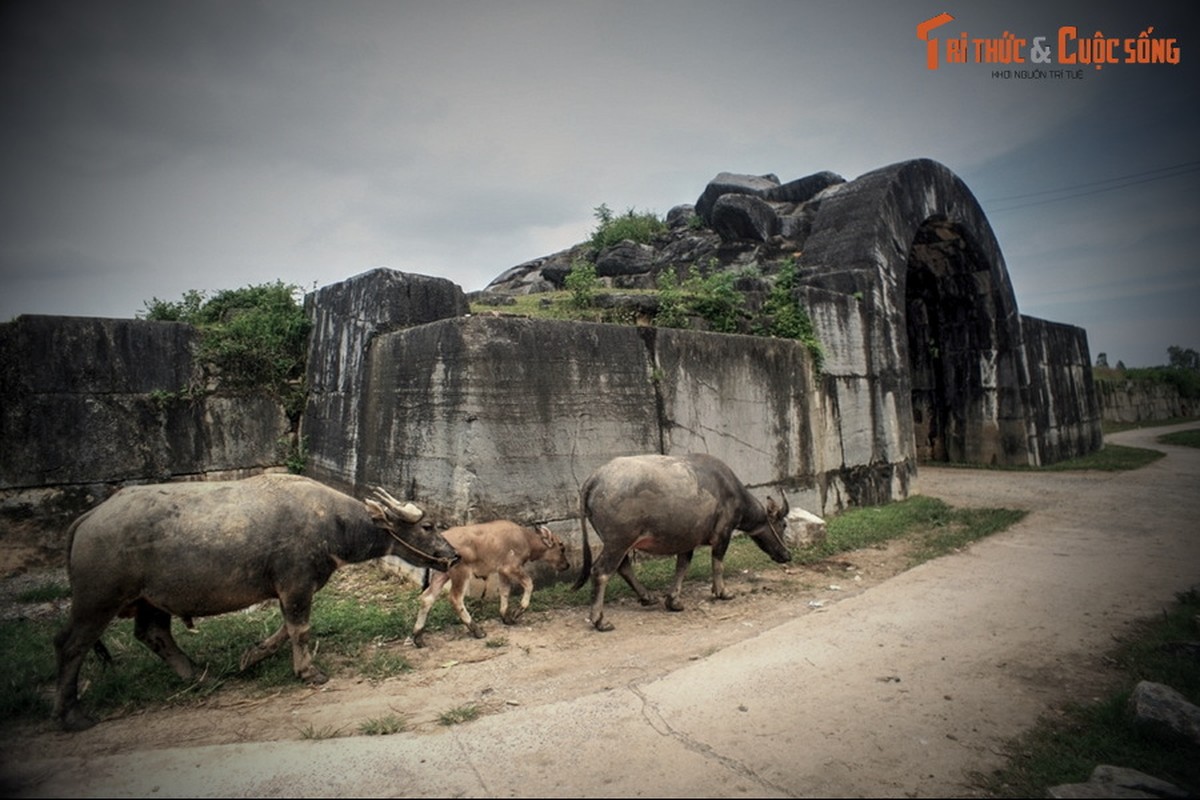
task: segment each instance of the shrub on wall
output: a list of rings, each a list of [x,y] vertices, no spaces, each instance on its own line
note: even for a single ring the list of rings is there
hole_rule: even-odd
[[[290,417],[298,416],[303,404],[303,382],[310,324],[298,299],[299,287],[277,282],[220,291],[207,299],[202,291],[188,290],[178,302],[151,299],[139,317],[151,320],[186,322],[202,331],[199,356],[207,371],[222,389],[236,392],[265,388],[275,393],[284,404]]]

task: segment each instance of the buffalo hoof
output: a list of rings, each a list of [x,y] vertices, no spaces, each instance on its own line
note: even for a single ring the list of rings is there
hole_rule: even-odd
[[[639,598],[640,604],[645,607],[651,606],[657,604],[657,600],[654,596],[649,595]]]
[[[425,643],[423,634],[423,630],[422,632],[417,632],[412,635],[412,641],[415,647],[420,648],[425,647]]]
[[[299,676],[302,681],[311,685],[319,685],[327,682],[328,678],[324,673],[314,667],[311,667]]]
[[[676,597],[667,597],[665,600],[665,606],[667,610],[674,612],[680,612],[684,610],[683,604]]]
[[[515,625],[523,615],[525,609],[519,609],[502,616],[502,620],[505,625]]]
[[[599,632],[608,632],[614,630],[614,626],[610,623],[602,619],[594,623],[595,630]]]
[[[736,595],[733,593],[728,591],[724,591],[719,594],[714,594],[714,599],[725,601],[733,599]]]
[[[482,627],[475,623],[471,623],[468,628],[473,637],[479,639],[486,638],[486,633],[482,628]]]
[[[77,732],[89,729],[96,724],[96,720],[87,715],[81,710],[77,708],[73,708],[64,714],[59,718],[59,724],[61,729],[68,732]]]

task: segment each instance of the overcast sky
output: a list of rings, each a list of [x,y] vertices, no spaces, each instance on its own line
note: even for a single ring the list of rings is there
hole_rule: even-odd
[[[928,156],[955,171],[981,202],[1000,241],[1022,313],[1086,328],[1091,352],[1134,367],[1165,363],[1168,345],[1200,349],[1200,105],[1197,101],[1197,26],[1188,3],[824,1],[579,1],[402,2],[3,0],[0,9],[3,207],[0,216],[0,323],[23,313],[134,317],[150,299],[178,300],[189,289],[213,291],[281,280],[311,290],[380,266],[449,279],[472,292],[514,265],[572,246],[591,235],[595,206],[657,212],[695,201],[717,172],[774,173],[784,182],[828,169],[849,179],[897,161]],[[1081,77],[993,77],[995,69],[1067,69],[1057,64],[945,64],[945,39],[1045,36],[1056,50],[1058,29],[1125,40],[1153,27],[1150,38],[1176,39],[1180,63],[1085,65]],[[930,32],[944,58],[932,71],[915,26],[944,11],[955,18]]]

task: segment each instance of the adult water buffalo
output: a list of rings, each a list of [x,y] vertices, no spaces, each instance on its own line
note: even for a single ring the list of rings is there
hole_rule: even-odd
[[[239,664],[243,670],[277,651],[289,637],[292,642],[294,673],[303,681],[322,684],[327,678],[313,663],[308,639],[312,597],[340,566],[394,554],[418,566],[445,571],[459,560],[454,548],[430,525],[419,524],[425,513],[412,503],[401,503],[382,489],[375,489],[375,499],[358,500],[306,477],[286,474],[267,474],[238,481],[177,483],[126,487],[76,520],[68,530],[68,572],[73,596],[67,625],[55,637],[58,671],[54,716],[65,730],[81,730],[95,723],[79,708],[78,680],[83,658],[93,646],[106,655],[99,638],[114,616],[134,616],[134,634],[187,681],[195,675],[193,664],[172,639],[171,616],[179,616],[190,626],[192,618],[235,611],[277,597],[284,620],[278,631],[245,652]]]
[[[679,596],[683,580],[696,548],[710,545],[712,554],[712,593],[717,600],[730,598],[723,581],[723,559],[734,529],[746,532],[763,551],[780,564],[792,559],[782,538],[789,506],[785,496],[781,507],[768,497],[765,508],[745,487],[725,463],[704,453],[681,456],[646,455],[615,458],[592,473],[580,489],[580,515],[583,543],[583,564],[574,589],[582,587],[590,574],[594,585],[589,619],[597,631],[609,631],[614,627],[603,618],[606,585],[614,570],[630,585],[644,606],[655,603],[652,594],[635,578],[629,552],[636,550],[653,555],[677,555],[674,581],[665,602],[667,610],[682,611]],[[604,545],[593,567],[587,524],[589,519]]]

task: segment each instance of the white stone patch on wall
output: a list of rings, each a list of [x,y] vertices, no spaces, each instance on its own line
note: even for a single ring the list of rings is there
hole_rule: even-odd
[[[809,310],[816,332],[824,353],[824,372],[836,375],[864,375],[870,369],[865,336],[865,330],[857,304],[850,298],[847,304],[819,303]]]
[[[904,434],[906,430],[911,432],[911,428],[900,424],[900,417],[895,394],[889,391],[884,393],[880,400],[881,410],[875,417],[881,422],[881,429],[878,433],[879,457],[886,462],[893,463],[916,456],[910,432],[906,442]]]
[[[871,464],[874,460],[875,444],[874,404],[872,402],[872,389],[868,378],[837,378],[841,428],[842,466]]]

